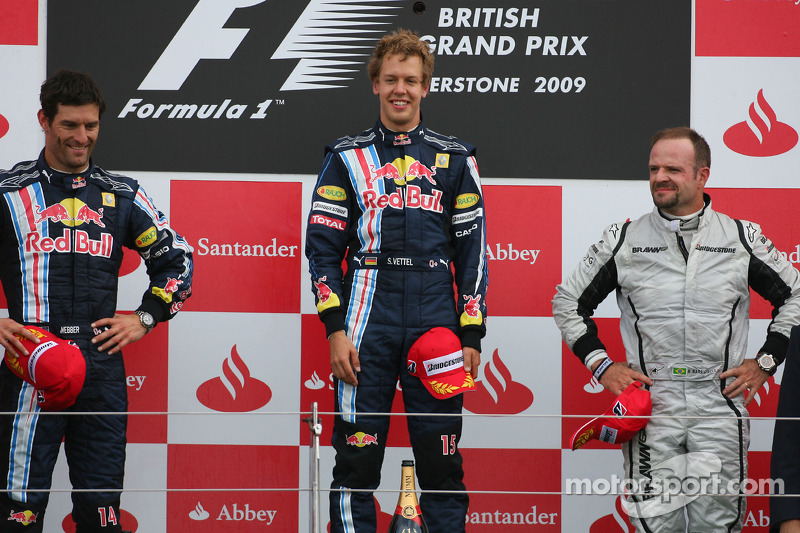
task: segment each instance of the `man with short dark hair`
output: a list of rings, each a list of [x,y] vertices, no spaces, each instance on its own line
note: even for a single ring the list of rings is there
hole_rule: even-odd
[[[376,532],[376,512],[372,492],[379,484],[389,425],[388,417],[369,414],[390,412],[398,376],[402,387],[406,412],[450,415],[441,417],[409,416],[407,421],[421,489],[452,492],[423,493],[420,506],[431,533],[464,532],[468,499],[463,482],[462,458],[458,448],[461,432],[462,391],[473,388],[480,361],[480,340],[485,334],[487,271],[483,197],[473,147],[461,140],[430,131],[421,121],[421,101],[428,93],[434,61],[428,45],[414,33],[402,30],[384,37],[376,47],[367,70],[379,101],[380,121],[372,128],[352,137],[345,137],[328,146],[313,197],[307,230],[306,250],[320,319],[325,323],[336,390],[335,419],[332,442],[336,452],[331,495],[331,532]],[[441,349],[438,365],[422,368],[407,357],[412,346],[425,334]],[[464,379],[445,384],[430,375],[456,367]],[[448,349],[454,337],[461,350]],[[343,274],[342,261],[347,260],[347,275]],[[420,379],[426,379],[432,389],[426,389]]]
[[[609,225],[600,241],[591,247],[577,268],[557,287],[552,312],[566,343],[605,388],[617,395],[637,379],[649,385],[653,407],[650,423],[623,447],[626,478],[636,484],[624,503],[638,531],[742,531],[746,501],[743,483],[746,479],[749,430],[746,407],[785,356],[791,327],[800,321],[800,274],[751,221],[733,219],[712,209],[711,198],[703,192],[710,173],[710,151],[707,142],[691,128],[670,128],[654,135],[649,160],[650,188],[655,207],[653,212],[638,219]],[[611,291],[616,291],[627,363],[611,362],[591,315]],[[764,344],[755,357],[746,359],[751,287],[775,307]],[[704,481],[698,497],[658,494],[684,479]]]
[[[0,278],[8,304],[9,318],[0,319],[0,344],[5,348],[7,363],[13,365],[19,355],[29,355],[21,339],[39,343],[35,335],[23,325],[35,325],[78,345],[87,364],[82,391],[65,415],[41,412],[47,405],[46,391],[38,390],[5,365],[0,365],[0,412],[16,413],[0,417],[0,453],[5,492],[0,497],[0,523],[3,531],[42,531],[52,474],[63,438],[73,491],[73,516],[78,532],[120,532],[120,496],[123,485],[127,418],[127,386],[121,348],[144,337],[157,323],[173,318],[190,294],[192,277],[192,249],[172,228],[135,179],[107,172],[93,163],[91,155],[99,134],[100,118],[106,107],[99,89],[88,74],[62,69],[46,80],[41,89],[39,123],[45,134],[45,146],[37,160],[22,162],[7,171],[0,171]],[[150,283],[135,314],[116,313],[118,279],[124,246],[137,251],[146,262]],[[122,413],[75,415],[79,413]]]

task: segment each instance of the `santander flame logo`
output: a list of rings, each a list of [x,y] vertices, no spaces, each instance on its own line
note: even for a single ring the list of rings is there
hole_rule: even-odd
[[[304,386],[309,389],[314,390],[319,390],[325,387],[326,383],[320,378],[316,371],[313,371],[310,378],[304,382]]]
[[[732,150],[745,156],[763,157],[779,155],[791,150],[798,143],[798,133],[790,126],[777,120],[777,115],[765,98],[762,89],[757,94],[756,101],[750,104],[747,120],[731,127],[723,134],[723,142]]]
[[[532,405],[534,397],[532,391],[523,384],[513,381],[511,373],[502,361],[496,348],[491,359],[484,367],[484,378],[476,382],[475,392],[464,395],[464,408],[476,414],[518,414]]]
[[[190,511],[188,515],[190,519],[198,521],[207,520],[211,515],[203,508],[202,504],[198,501],[198,502],[194,509]]]
[[[196,392],[197,399],[205,406],[218,412],[249,412],[264,406],[271,400],[272,392],[268,385],[261,381],[251,377],[249,369],[237,352],[236,344],[231,349],[230,357],[226,358],[222,365],[223,375],[207,381],[200,385]]]
[[[613,512],[598,519],[590,527],[589,533],[635,533],[635,529],[631,524],[628,517],[623,508],[622,503],[622,497],[618,496],[615,501],[615,508]]]

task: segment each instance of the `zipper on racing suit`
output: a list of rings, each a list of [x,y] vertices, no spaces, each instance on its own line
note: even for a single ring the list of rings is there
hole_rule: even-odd
[[[688,263],[688,254],[689,254],[684,241],[683,237],[680,233],[676,233],[677,243],[680,251],[683,256],[684,260],[684,261]]]

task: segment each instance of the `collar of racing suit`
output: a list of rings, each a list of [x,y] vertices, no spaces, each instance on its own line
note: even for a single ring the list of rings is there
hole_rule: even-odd
[[[694,232],[699,226],[707,208],[711,210],[711,198],[707,193],[703,193],[704,205],[702,209],[689,215],[681,216],[670,215],[662,211],[656,206],[653,210],[659,215],[665,226],[671,232],[675,233]]]
[[[90,157],[88,167],[81,172],[73,174],[64,172],[54,169],[48,165],[45,159],[43,149],[40,154],[37,164],[37,168],[42,175],[53,185],[62,185],[67,191],[81,187],[76,185],[80,182],[83,181],[91,175],[95,165]]]
[[[419,143],[425,136],[425,129],[423,123],[421,122],[414,128],[412,130],[405,132],[396,132],[384,126],[379,119],[374,129],[380,133],[383,143],[389,143],[395,146],[398,146]]]

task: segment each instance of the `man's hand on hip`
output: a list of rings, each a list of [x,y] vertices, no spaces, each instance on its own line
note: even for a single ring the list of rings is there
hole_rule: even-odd
[[[105,318],[97,320],[91,324],[91,328],[98,328],[108,326],[106,330],[91,339],[93,344],[100,344],[98,351],[102,352],[109,348],[108,354],[111,355],[117,353],[126,345],[139,340],[148,332],[141,323],[139,316],[135,314],[120,314],[116,313],[113,318]]]

